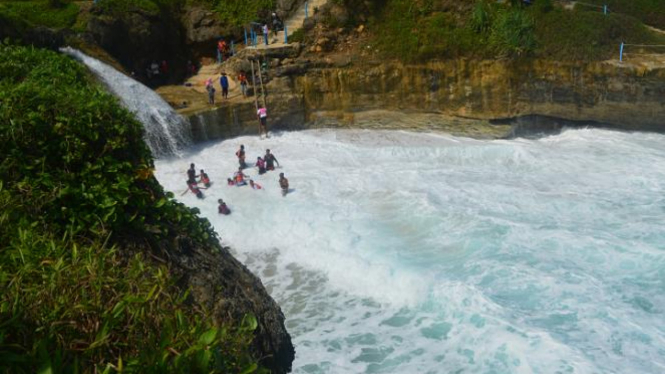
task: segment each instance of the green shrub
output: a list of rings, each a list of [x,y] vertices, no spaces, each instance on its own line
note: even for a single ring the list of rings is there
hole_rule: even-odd
[[[489,41],[491,45],[500,55],[519,56],[531,53],[535,50],[536,44],[536,39],[533,19],[529,14],[524,11],[511,9],[500,11],[492,25]]]
[[[301,29],[298,29],[290,35],[288,39],[290,43],[291,42],[304,42],[305,38],[305,32],[303,28],[299,28]]]
[[[141,254],[126,258],[100,241],[80,243],[71,235],[56,239],[39,233],[36,227],[17,225],[15,232],[6,226],[9,222],[3,220],[3,244],[0,251],[0,373],[24,373],[47,372],[64,373],[89,372],[162,373],[166,372],[215,373],[239,372],[256,368],[255,361],[247,354],[256,322],[250,315],[240,327],[215,326],[204,311],[195,309],[184,302],[186,296],[179,292],[165,267],[149,266]],[[15,205],[11,195],[6,190],[0,198],[0,205]]]
[[[210,223],[197,217],[197,211],[174,201],[167,196],[152,175],[153,159],[142,139],[142,126],[91,78],[85,69],[66,56],[52,52],[0,44],[0,179],[0,373],[69,372],[190,372],[197,373],[256,372],[256,361],[247,353],[256,321],[250,316],[241,327],[215,326],[210,315],[184,302],[187,295],[175,286],[167,268],[153,265],[138,248],[148,250],[151,244],[185,232],[196,242],[214,250],[219,245]]]
[[[274,8],[274,0],[256,0],[252,1],[240,0],[189,0],[191,1],[205,4],[214,9],[222,23],[231,27],[237,27],[244,26],[253,21],[257,21],[261,12],[266,13]]]
[[[484,1],[477,1],[474,6],[471,21],[472,28],[477,32],[485,32],[489,30],[492,22],[491,16],[492,14],[491,5]]]
[[[65,28],[70,27],[75,23],[80,10],[78,5],[73,2],[60,1],[55,4],[51,4],[51,0],[36,0],[32,1],[4,1],[0,2],[0,16],[7,18],[17,18],[22,20],[33,26],[43,26],[51,28]]]

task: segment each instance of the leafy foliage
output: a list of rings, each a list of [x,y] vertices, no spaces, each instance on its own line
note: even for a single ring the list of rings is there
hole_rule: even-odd
[[[69,234],[63,239],[50,238],[29,227],[20,228],[16,231],[3,230],[7,244],[0,253],[0,318],[3,322],[0,332],[0,372],[14,373],[55,372],[93,372],[157,373],[172,372],[222,373],[238,372],[255,367],[255,362],[247,353],[256,324],[250,315],[240,328],[215,327],[203,311],[185,305],[185,297],[175,288],[166,268],[147,266],[142,255],[126,259],[99,241],[79,245]],[[6,190],[0,199],[2,204],[13,204],[11,195]]]
[[[524,11],[511,9],[512,10],[503,10],[499,11],[492,25],[489,40],[491,46],[494,47],[498,54],[504,54],[514,56],[519,56],[533,52],[536,46],[536,42],[534,32],[534,22],[531,16]]]
[[[76,21],[79,11],[79,6],[73,2],[63,1],[53,2],[53,0],[33,0],[29,1],[0,1],[0,17],[12,19],[17,18],[22,20],[33,26],[44,26],[52,28],[64,28],[71,27]]]
[[[107,14],[116,15],[132,11],[138,11],[155,16],[159,15],[162,12],[176,12],[181,9],[185,2],[185,0],[100,0],[96,6]]]
[[[198,219],[195,211],[175,202],[167,196],[152,175],[153,159],[142,139],[142,126],[108,94],[91,82],[88,73],[71,59],[59,54],[22,47],[0,45],[0,178],[0,373],[63,372],[217,372],[256,372],[256,364],[247,352],[255,324],[249,316],[246,325],[235,328],[215,325],[207,314],[185,302],[186,295],[174,285],[167,268],[150,265],[144,255],[131,255],[122,249],[125,244],[140,242],[153,243],[168,239],[183,231],[199,243],[211,248],[217,248],[216,234],[207,220]]]
[[[261,17],[261,13],[267,15],[270,10],[274,9],[274,0],[256,0],[252,1],[240,0],[189,0],[206,4],[214,9],[221,21],[225,24],[231,27],[238,27],[246,25],[252,21],[256,21]]]
[[[16,199],[26,201],[25,210],[37,222],[55,232],[71,231],[75,234],[93,237],[106,237],[110,232],[141,233],[151,226],[166,223],[187,225],[201,243],[215,243],[213,239],[216,235],[208,221],[200,221],[192,211],[166,197],[161,187],[151,175],[153,161],[149,150],[142,140],[143,127],[108,94],[98,86],[89,85],[86,71],[69,58],[50,52],[39,52],[23,48],[4,46],[0,55],[0,128],[0,150],[5,156],[0,165],[0,173],[8,188],[14,191]],[[169,234],[165,228],[161,235]]]

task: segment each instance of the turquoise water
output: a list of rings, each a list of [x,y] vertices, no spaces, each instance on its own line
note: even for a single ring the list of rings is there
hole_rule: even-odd
[[[634,134],[597,130],[576,130],[536,140],[481,141],[434,134],[357,131],[313,131],[277,134],[267,141],[247,137],[199,146],[181,159],[157,161],[157,176],[164,186],[178,195],[184,190],[187,166],[193,161],[217,182],[202,201],[189,194],[179,198],[188,205],[199,207],[240,259],[259,276],[283,310],[298,353],[293,371],[304,373],[665,373],[665,135]],[[264,190],[228,187],[222,182],[237,168],[233,153],[243,143],[251,160],[270,147],[295,191],[281,198],[275,173],[257,177],[255,169],[248,171]],[[222,197],[233,210],[232,216],[218,217],[215,200]]]

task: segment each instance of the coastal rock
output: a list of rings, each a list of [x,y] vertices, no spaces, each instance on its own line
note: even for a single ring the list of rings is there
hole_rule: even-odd
[[[274,77],[267,86],[271,128],[290,129],[326,127],[383,128],[377,124],[390,122],[376,119],[382,114],[405,121],[404,127],[412,130],[445,131],[460,135],[480,137],[502,137],[526,133],[530,130],[546,132],[566,126],[599,126],[630,130],[644,130],[665,132],[665,68],[650,68],[601,62],[588,63],[545,61],[483,61],[462,59],[415,65],[366,60],[360,65],[341,55],[337,59],[327,56],[322,59],[309,60],[302,57],[271,70],[270,75]],[[244,103],[190,116],[197,139],[208,140],[256,133],[254,109]],[[412,120],[420,117],[427,125],[423,128]],[[430,115],[442,117],[440,121],[433,120]],[[400,117],[395,113],[407,113],[408,117]],[[463,119],[475,122],[470,127]],[[464,126],[456,129],[455,123]]]
[[[201,43],[206,43],[214,47],[214,41],[221,35],[223,35],[224,30],[223,26],[212,11],[203,7],[194,5],[186,9],[182,17],[182,23],[185,31],[186,41],[187,45],[193,45]]]
[[[268,294],[259,279],[231,255],[227,247],[202,247],[195,244],[185,233],[174,237],[171,241],[159,243],[164,252],[158,254],[171,264],[169,268],[183,290],[190,289],[192,301],[204,307],[222,324],[234,320],[238,325],[247,312],[256,315],[258,325],[252,347],[256,357],[260,358],[260,363],[274,373],[280,374],[290,372],[295,353],[290,337],[284,325],[284,316],[280,308]]]

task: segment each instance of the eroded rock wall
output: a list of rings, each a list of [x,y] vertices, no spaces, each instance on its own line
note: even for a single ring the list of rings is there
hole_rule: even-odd
[[[610,62],[584,63],[541,61],[488,61],[460,60],[413,65],[390,63],[343,64],[287,58],[272,58],[267,86],[270,126],[274,129],[296,129],[326,127],[367,128],[394,128],[394,121],[400,121],[404,129],[444,131],[460,135],[489,138],[510,136],[517,125],[522,133],[528,132],[530,122],[536,131],[574,125],[607,126],[627,130],[665,131],[665,68],[649,69]],[[191,116],[196,139],[207,140],[257,133],[254,104],[227,104],[216,110]],[[563,120],[536,120],[541,117],[558,118]],[[523,118],[517,122],[508,119]]]
[[[373,109],[440,113],[451,116],[479,119],[495,119],[534,115],[557,117],[578,121],[592,121],[610,124],[620,128],[665,131],[665,69],[650,69],[618,66],[611,63],[594,63],[588,64],[539,61],[523,62],[479,61],[458,60],[447,62],[439,62],[416,66],[407,66],[399,64],[379,64],[362,68],[332,68],[309,71],[305,75],[292,77],[294,92],[302,96],[306,112],[311,113],[323,111],[349,113]]]

